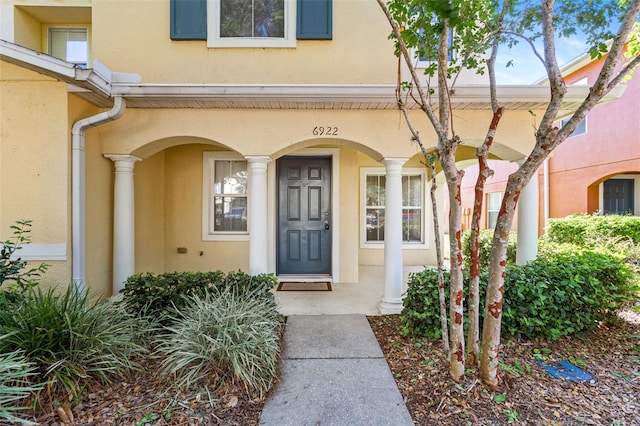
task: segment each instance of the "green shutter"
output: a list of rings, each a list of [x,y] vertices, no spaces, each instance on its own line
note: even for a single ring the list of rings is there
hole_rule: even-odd
[[[170,0],[170,38],[173,40],[207,40],[207,35],[206,4],[208,0]]]
[[[332,0],[297,0],[297,39],[320,40],[327,40],[332,39]]]

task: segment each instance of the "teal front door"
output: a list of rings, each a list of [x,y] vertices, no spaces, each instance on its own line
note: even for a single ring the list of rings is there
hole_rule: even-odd
[[[301,157],[291,156],[279,159],[277,163],[278,189],[278,214],[277,275],[331,275],[332,220],[331,201],[331,157]]]

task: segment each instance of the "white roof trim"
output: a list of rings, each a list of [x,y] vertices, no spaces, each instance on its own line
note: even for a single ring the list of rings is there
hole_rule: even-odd
[[[251,107],[256,107],[255,102],[263,103],[259,107],[270,107],[269,103],[292,103],[313,109],[313,103],[339,104],[343,105],[374,104],[378,107],[396,108],[396,84],[152,84],[141,84],[140,74],[113,72],[105,65],[95,60],[92,69],[82,69],[73,64],[0,39],[0,59],[46,75],[69,84],[68,90],[101,106],[109,105],[111,97],[120,96],[132,101],[140,100],[153,103],[151,107],[164,107],[169,103],[187,105],[192,101],[221,101],[245,102]],[[549,88],[541,85],[506,85],[497,87],[497,93],[501,103],[509,108],[522,109],[538,109],[549,101]],[[455,86],[451,93],[454,104],[475,109],[486,109],[489,104],[489,89],[487,85]],[[579,103],[588,95],[589,87],[576,85],[569,88],[565,103]],[[615,99],[622,95],[625,86],[618,86],[605,97],[604,101]]]

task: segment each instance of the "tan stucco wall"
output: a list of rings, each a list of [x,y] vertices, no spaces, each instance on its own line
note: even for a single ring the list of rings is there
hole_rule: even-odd
[[[165,198],[165,152],[163,151],[146,160],[136,163],[134,172],[135,192],[135,227],[136,231],[135,246],[136,272],[144,272],[161,273],[165,272]]]
[[[67,101],[66,86],[53,80],[0,61],[0,239],[5,240],[11,236],[10,226],[18,220],[32,220],[31,242],[35,244],[67,244],[67,256],[70,255],[68,242],[69,218],[68,212],[69,182],[68,174],[69,166],[67,151],[70,136],[67,130]],[[45,261],[52,266],[41,281],[50,284],[67,284],[70,279],[70,261]]]
[[[93,56],[118,71],[141,73],[144,82],[217,83],[348,83],[394,83],[396,70],[392,42],[387,39],[390,27],[376,2],[369,0],[333,0],[333,41],[298,40],[296,48],[226,48],[208,49],[205,41],[172,41],[169,36],[169,1],[161,0],[127,1],[101,0],[93,0]],[[149,55],[149,46],[153,46],[153,54]],[[119,29],[113,32],[115,22]]]
[[[15,21],[14,34],[14,42],[22,46],[35,50],[40,51],[42,46],[41,24],[30,15],[20,8],[13,8]]]

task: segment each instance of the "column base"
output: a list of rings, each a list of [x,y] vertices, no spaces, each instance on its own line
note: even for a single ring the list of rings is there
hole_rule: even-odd
[[[382,298],[378,304],[378,310],[381,315],[385,315],[400,314],[403,308],[403,304],[401,299],[388,299]]]

